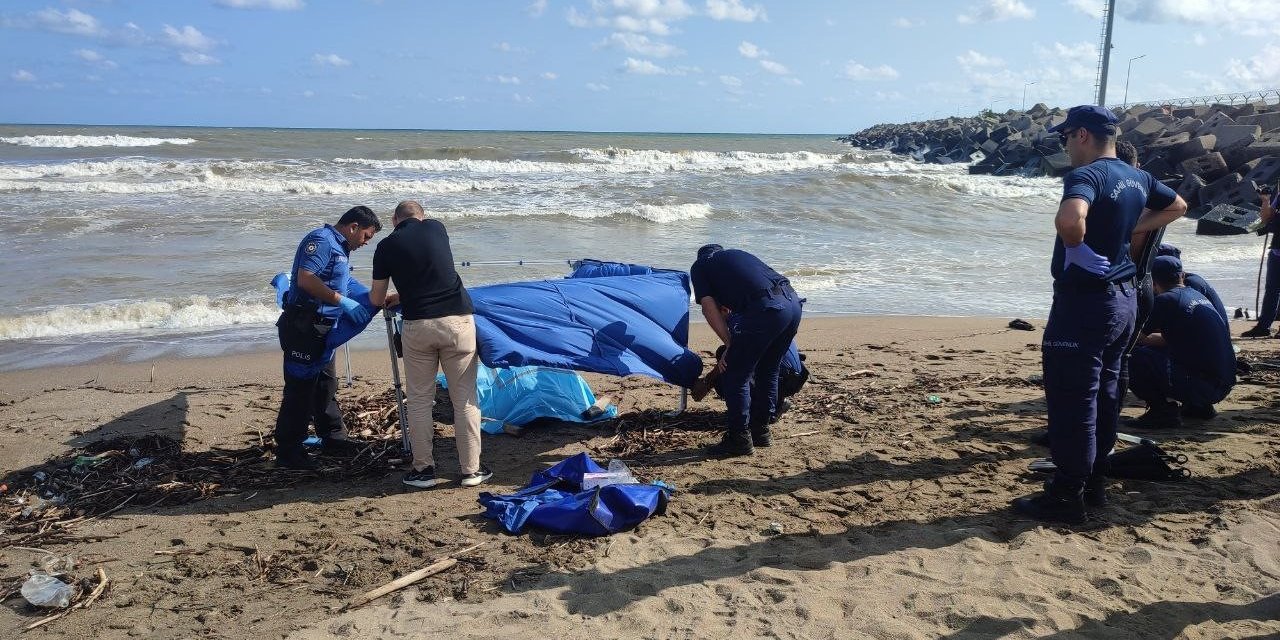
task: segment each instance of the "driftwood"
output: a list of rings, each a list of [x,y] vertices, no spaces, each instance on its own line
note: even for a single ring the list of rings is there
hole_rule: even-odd
[[[411,585],[433,575],[440,573],[451,568],[457,564],[456,557],[474,550],[484,545],[486,543],[479,543],[450,554],[443,559],[358,596],[346,604],[342,610],[346,610],[361,606],[380,597]]]

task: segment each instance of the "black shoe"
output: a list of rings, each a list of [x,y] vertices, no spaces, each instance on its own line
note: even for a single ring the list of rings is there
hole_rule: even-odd
[[[430,466],[420,471],[411,470],[403,476],[402,480],[403,484],[417,488],[431,488],[446,483],[447,480],[434,476],[434,466]]]
[[[751,455],[755,452],[750,434],[746,431],[737,432],[727,431],[720,442],[707,448],[707,454],[713,457],[724,458]]]
[[[778,401],[774,414],[770,420],[770,423],[777,422],[783,414],[784,415],[791,408],[792,404],[788,399],[782,399]]]
[[[296,455],[277,457],[274,465],[278,468],[291,470],[314,471],[320,467],[317,462],[305,453],[301,453]]]
[[[1143,414],[1137,418],[1126,420],[1126,426],[1133,428],[1146,429],[1161,429],[1178,428],[1182,426],[1177,403],[1170,401],[1163,401],[1154,404]]]
[[[1108,502],[1106,491],[1106,481],[1105,477],[1094,476],[1089,479],[1085,486],[1082,496],[1084,504],[1088,507],[1098,508],[1105,507]]]
[[[1241,333],[1239,337],[1246,338],[1265,338],[1270,336],[1271,332],[1269,328],[1258,326],[1253,327],[1253,328]]]
[[[1015,499],[1011,502],[1015,511],[1038,520],[1078,524],[1084,522],[1086,518],[1082,493],[1075,491],[1064,492],[1055,488],[1053,481],[1047,481],[1043,492],[1030,496]]]
[[[1181,412],[1182,417],[1206,420],[1215,417],[1217,413],[1216,409],[1211,405],[1206,405],[1202,406],[1198,405],[1183,404]]]
[[[754,428],[750,430],[751,436],[751,442],[754,447],[770,447],[772,444],[771,430],[767,426],[762,428]]]
[[[461,486],[468,487],[478,486],[493,476],[493,472],[486,466],[481,464],[478,471],[473,473],[462,476],[459,483]]]
[[[320,455],[347,458],[355,457],[363,448],[361,444],[356,442],[344,439],[328,438],[323,438],[319,450]]]
[[[1035,433],[1030,439],[1032,444],[1046,447],[1050,447],[1050,441],[1048,431],[1047,429]]]

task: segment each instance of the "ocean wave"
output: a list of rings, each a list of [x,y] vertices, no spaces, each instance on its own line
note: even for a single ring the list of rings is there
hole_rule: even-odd
[[[364,195],[413,193],[418,194],[438,194],[497,190],[514,187],[514,183],[502,181],[440,180],[355,180],[325,181],[290,179],[263,179],[220,176],[211,171],[198,178],[146,182],[84,181],[68,182],[46,181],[0,180],[0,192],[93,193],[122,194],[152,194],[198,192],[322,195]]]
[[[781,153],[639,150],[609,147],[604,149],[572,149],[561,152],[547,152],[539,155],[537,160],[518,159],[448,158],[401,159],[335,158],[334,163],[384,169],[447,172],[461,171],[481,173],[549,174],[562,173],[625,173],[656,174],[686,172],[714,172],[731,171],[751,174],[789,172],[812,169],[841,169],[858,165],[851,154],[831,154],[802,151]]]
[[[592,209],[582,209],[551,207],[543,207],[520,209],[493,209],[471,208],[463,210],[430,210],[428,215],[439,218],[483,218],[545,216],[561,215],[574,218],[590,220],[617,217],[631,217],[659,224],[667,224],[710,217],[713,209],[706,203],[684,203],[682,204],[658,205],[645,204],[604,206]]]
[[[467,159],[504,161],[514,159],[511,153],[499,148],[487,146],[463,147],[413,147],[396,150],[395,155],[397,159],[424,160],[463,160]]]
[[[274,306],[227,298],[213,299],[203,295],[179,299],[109,302],[79,306],[61,306],[26,315],[12,316],[0,316],[0,340],[24,339],[115,332],[155,330],[178,330],[222,327],[245,324],[271,324],[277,319],[279,312]]]
[[[156,146],[165,144],[180,145],[195,144],[197,140],[189,138],[164,138],[138,137],[119,135],[94,136],[80,135],[34,135],[32,136],[0,137],[0,143],[5,143],[22,146],[45,148],[111,147],[139,147]]]

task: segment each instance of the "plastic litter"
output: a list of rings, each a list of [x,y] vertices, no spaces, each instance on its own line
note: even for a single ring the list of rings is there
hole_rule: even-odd
[[[583,473],[582,490],[589,490],[597,487],[618,484],[632,484],[637,482],[630,470],[621,460],[614,459],[609,462],[608,471],[597,473]]]
[[[42,471],[36,471],[33,475],[33,479],[37,482],[44,482],[48,477],[46,473]]]
[[[133,469],[138,470],[142,469],[154,462],[154,459],[149,457],[138,459],[132,466]]]
[[[783,533],[784,529],[783,525],[777,522],[770,522],[769,526],[767,530],[770,534],[779,535]]]
[[[934,405],[941,404],[943,401],[941,397],[937,395],[931,394],[927,395],[925,399],[928,404]]]
[[[30,604],[40,607],[63,608],[68,607],[74,590],[71,586],[52,576],[42,573],[34,573],[23,584],[20,590],[21,594]]]

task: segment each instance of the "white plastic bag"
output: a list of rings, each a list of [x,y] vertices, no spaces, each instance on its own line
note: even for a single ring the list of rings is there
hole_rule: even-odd
[[[613,459],[609,463],[607,472],[584,473],[582,486],[583,490],[589,490],[597,487],[615,484],[628,484],[637,482],[627,466],[621,460]]]
[[[21,594],[30,604],[40,607],[52,607],[63,608],[68,607],[74,590],[71,586],[52,576],[41,573],[33,573],[20,589]]]

